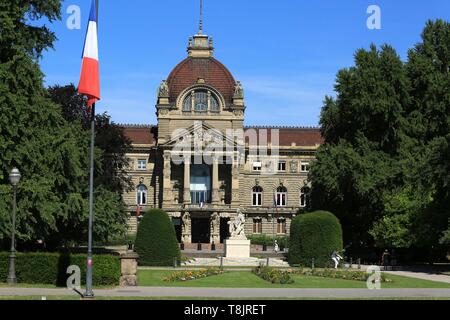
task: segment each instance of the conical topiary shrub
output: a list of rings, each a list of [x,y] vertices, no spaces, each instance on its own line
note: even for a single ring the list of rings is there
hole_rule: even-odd
[[[145,213],[142,220],[139,225],[135,243],[135,249],[139,256],[139,264],[145,266],[173,266],[176,257],[178,264],[181,259],[181,254],[173,224],[166,212],[159,209],[154,209]]]
[[[331,262],[331,254],[335,251],[341,251],[343,247],[342,227],[337,217],[330,212],[322,211],[318,211],[310,213],[304,214],[298,216],[292,221],[291,230],[289,252],[289,264],[299,264],[305,266],[311,266],[313,258],[316,267],[329,267]]]

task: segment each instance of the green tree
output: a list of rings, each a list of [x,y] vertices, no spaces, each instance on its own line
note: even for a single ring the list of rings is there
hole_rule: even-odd
[[[51,47],[56,37],[46,26],[39,26],[37,20],[45,18],[51,22],[59,18],[61,1],[51,0],[18,1],[18,0],[0,2],[0,207],[0,244],[9,241],[11,224],[10,217],[11,189],[7,178],[12,167],[18,167],[23,175],[18,191],[17,237],[19,242],[19,248],[32,245],[37,240],[45,240],[50,248],[61,244],[78,243],[85,240],[87,225],[88,166],[87,157],[90,137],[80,124],[67,122],[62,115],[62,108],[47,98],[47,93],[43,85],[43,76],[38,63],[43,51]],[[99,189],[97,191],[95,219],[100,224],[94,228],[97,238],[105,238],[112,232],[122,232],[127,228],[123,223],[126,216],[115,194]],[[106,230],[105,225],[111,226]]]
[[[426,211],[427,216],[422,217],[421,222],[424,228],[430,231],[422,241],[426,240],[428,246],[436,245],[445,230],[450,233],[447,222],[450,217],[450,86],[450,23],[442,20],[428,21],[422,34],[422,41],[409,51],[407,68],[411,83],[411,95],[413,99],[409,113],[409,120],[414,147],[414,157],[416,161],[410,164],[414,169],[412,179],[420,193],[430,193],[432,198]]]
[[[366,244],[371,245],[372,238],[379,247],[410,248],[414,247],[435,248],[441,243],[445,243],[449,233],[448,222],[450,215],[449,187],[450,183],[450,79],[450,29],[448,21],[436,20],[427,23],[422,34],[422,41],[409,51],[407,64],[402,62],[391,47],[383,46],[379,52],[373,45],[370,51],[360,50],[355,54],[355,67],[342,70],[338,73],[335,88],[337,93],[336,98],[326,97],[321,118],[322,130],[326,143],[318,150],[317,161],[312,167],[311,178],[313,183],[312,196],[314,208],[333,210],[342,221],[346,243],[360,246]]]
[[[124,134],[123,128],[111,121],[110,117],[105,113],[100,115],[96,115],[96,139],[95,144],[97,148],[101,150],[101,155],[95,173],[95,185],[100,186],[110,191],[121,195],[127,191],[131,191],[133,187],[131,179],[126,170],[129,164],[129,160],[125,154],[131,149],[131,142]],[[67,121],[81,124],[85,130],[90,130],[90,116],[86,105],[87,99],[82,95],[78,94],[75,86],[72,84],[65,86],[58,85],[48,88],[49,97],[56,103],[62,107],[64,117]]]
[[[386,45],[379,50],[373,45],[369,51],[361,49],[355,54],[355,66],[348,69],[341,70],[338,74],[335,87],[336,98],[326,97],[321,117],[322,132],[326,142],[317,152],[317,161],[312,167],[310,177],[313,184],[312,193],[312,204],[314,208],[333,211],[344,225],[344,238],[347,244],[357,246],[371,243],[371,238],[368,233],[373,223],[383,212],[383,197],[385,191],[395,187],[398,181],[402,181],[398,160],[399,148],[404,134],[402,128],[404,109],[409,102],[409,85],[405,67],[393,48]]]

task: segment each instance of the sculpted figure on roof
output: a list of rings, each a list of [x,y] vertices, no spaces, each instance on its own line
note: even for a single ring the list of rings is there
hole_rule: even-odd
[[[242,85],[240,81],[237,81],[235,86],[235,90],[234,97],[237,98],[244,98],[244,90]]]

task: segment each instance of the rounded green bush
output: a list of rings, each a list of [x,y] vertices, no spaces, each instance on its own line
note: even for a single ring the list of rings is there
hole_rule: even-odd
[[[153,209],[146,213],[139,225],[135,243],[136,252],[139,254],[139,264],[145,266],[174,266],[174,260],[176,257],[178,264],[181,259],[181,254],[176,235],[172,222],[165,211],[158,209]]]
[[[343,247],[342,227],[337,217],[330,212],[322,211],[317,211],[297,216],[292,222],[291,229],[289,252],[289,264],[299,264],[305,266],[311,266],[313,258],[316,267],[330,267],[331,255],[334,251],[341,251]]]

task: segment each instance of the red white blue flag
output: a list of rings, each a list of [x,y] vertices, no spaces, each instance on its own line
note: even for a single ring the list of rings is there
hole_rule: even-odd
[[[91,107],[96,101],[100,100],[100,85],[99,68],[98,45],[98,21],[97,0],[92,0],[92,2],[89,20],[83,53],[82,67],[79,85],[78,88],[78,92],[87,96],[88,98],[88,107]]]

